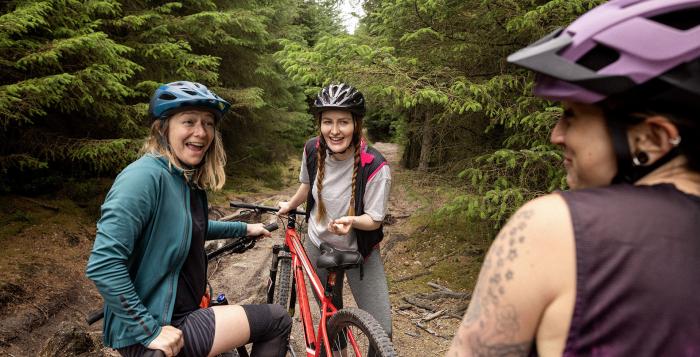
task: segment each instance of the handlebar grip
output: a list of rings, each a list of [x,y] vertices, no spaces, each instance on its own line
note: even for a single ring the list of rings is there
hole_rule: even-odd
[[[145,357],[166,357],[166,355],[162,350],[156,349],[155,350],[151,349],[147,349],[147,350],[143,352],[142,356]]]
[[[86,318],[86,321],[90,326],[104,317],[104,313],[103,309],[98,309],[100,310],[95,310],[89,313]]]
[[[264,226],[264,228],[270,232],[277,230],[279,227],[277,223],[275,221]]]

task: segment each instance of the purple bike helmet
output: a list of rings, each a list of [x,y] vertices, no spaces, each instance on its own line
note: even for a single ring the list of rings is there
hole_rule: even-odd
[[[557,30],[525,48],[509,56],[508,61],[536,72],[534,95],[551,100],[562,100],[601,105],[606,111],[607,121],[617,160],[618,171],[612,183],[626,182],[633,183],[681,153],[677,146],[660,159],[649,165],[634,165],[627,138],[626,124],[632,117],[629,113],[648,105],[674,109],[691,108],[690,112],[697,112],[700,101],[700,0],[611,0],[584,14],[566,28]]]
[[[552,100],[566,100],[587,103],[594,103],[632,90],[648,82],[660,82],[663,86],[684,92],[694,98],[700,98],[700,0],[611,0],[584,14],[566,28],[558,30],[527,47],[509,56],[508,61],[538,73],[534,94]]]

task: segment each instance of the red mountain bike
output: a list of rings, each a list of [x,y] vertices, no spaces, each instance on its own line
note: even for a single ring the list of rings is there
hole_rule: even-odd
[[[333,292],[337,274],[345,270],[359,267],[364,259],[358,251],[340,251],[321,244],[322,253],[317,262],[318,269],[328,269],[329,273],[325,289],[314,270],[303,246],[301,238],[301,223],[297,223],[297,216],[305,216],[306,212],[295,210],[279,218],[286,221],[285,241],[283,245],[274,245],[272,253],[272,261],[268,286],[268,303],[277,303],[288,308],[290,315],[294,316],[296,303],[298,299],[305,339],[307,357],[330,356],[378,356],[385,357],[397,355],[391,342],[386,333],[376,320],[366,311],[356,308],[344,308],[339,310],[332,304]],[[321,313],[317,328],[314,328],[305,276],[314,293],[320,299]],[[235,202],[230,202],[231,207],[248,209],[261,213],[265,212],[276,213],[278,208]],[[290,344],[289,351],[292,356],[297,356]]]

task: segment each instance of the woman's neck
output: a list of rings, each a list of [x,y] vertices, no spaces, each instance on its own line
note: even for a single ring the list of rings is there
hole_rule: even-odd
[[[349,145],[343,153],[335,153],[329,156],[334,160],[339,161],[343,161],[348,159],[354,155],[354,145]]]
[[[679,156],[653,171],[636,182],[635,185],[652,185],[666,183],[673,184],[679,190],[685,193],[700,196],[700,173],[689,170],[687,166],[687,161],[685,157]]]

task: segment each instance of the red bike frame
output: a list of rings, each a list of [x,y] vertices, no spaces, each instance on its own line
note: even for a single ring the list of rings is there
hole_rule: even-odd
[[[327,356],[333,356],[327,334],[327,320],[339,310],[332,304],[330,293],[332,287],[335,283],[336,272],[329,272],[328,285],[325,290],[311,263],[301,242],[301,240],[293,224],[287,227],[285,233],[285,244],[289,249],[291,253],[292,271],[294,275],[297,286],[296,290],[297,300],[299,304],[306,344],[306,357],[315,357],[320,356],[320,350],[318,342],[322,342]],[[321,309],[321,315],[318,330],[314,336],[314,329],[306,286],[305,276],[309,277],[312,288],[316,295],[320,297]],[[354,350],[357,356],[360,353],[355,340],[351,332],[348,332],[349,344]]]
[[[285,234],[285,242],[284,247],[278,246],[273,246],[273,264],[271,268],[270,282],[268,293],[268,302],[273,302],[274,286],[277,279],[277,267],[280,249],[288,251],[291,257],[284,257],[290,260],[293,279],[290,286],[292,296],[288,306],[293,316],[294,298],[299,304],[305,338],[307,357],[318,357],[324,349],[327,357],[333,356],[327,332],[327,320],[339,311],[332,303],[332,293],[336,280],[337,271],[329,271],[327,283],[325,289],[310,261],[301,241],[296,224],[297,215],[305,215],[306,213],[296,210],[289,213]],[[319,298],[321,306],[321,315],[317,332],[314,329],[305,276],[309,279],[313,291]],[[263,211],[276,213],[278,208],[231,202],[232,207],[249,209],[259,212]],[[346,330],[347,339],[355,354],[359,356],[360,352],[355,338],[351,330]],[[323,346],[322,350],[319,345]]]

